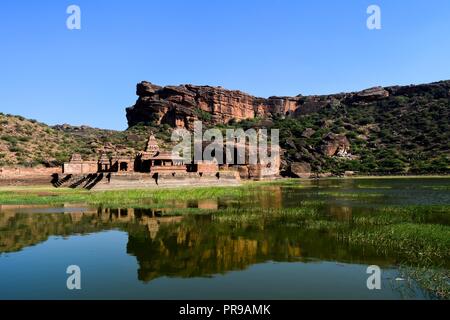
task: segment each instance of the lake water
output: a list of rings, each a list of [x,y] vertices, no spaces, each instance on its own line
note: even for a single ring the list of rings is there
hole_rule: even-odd
[[[243,213],[254,208],[277,209],[301,208],[304,203],[317,203],[317,209],[331,220],[336,220],[351,224],[353,217],[366,213],[375,214],[384,206],[435,206],[450,205],[450,179],[367,179],[363,180],[320,180],[279,186],[271,185],[252,186],[251,194],[243,198],[231,197],[184,202],[174,200],[169,203],[142,208],[93,208],[82,204],[59,207],[35,206],[0,206],[0,299],[295,299],[429,299],[434,297],[413,281],[402,278],[397,252],[388,250],[378,250],[376,246],[352,244],[320,229],[305,229],[285,223],[225,223],[210,213],[227,208]],[[81,290],[68,290],[66,268],[75,264],[81,268]],[[381,290],[367,289],[367,268],[370,264],[381,267]],[[427,223],[449,225],[450,212],[436,220]],[[186,209],[187,214],[180,216],[169,215],[174,208],[178,211]],[[442,261],[447,268],[450,261]]]

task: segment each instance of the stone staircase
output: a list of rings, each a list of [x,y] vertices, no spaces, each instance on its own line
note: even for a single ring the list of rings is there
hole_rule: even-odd
[[[60,178],[53,182],[53,186],[57,188],[73,188],[71,189],[81,188],[90,190],[98,183],[104,179],[104,175],[101,173],[99,174],[77,175],[72,175],[70,174]]]

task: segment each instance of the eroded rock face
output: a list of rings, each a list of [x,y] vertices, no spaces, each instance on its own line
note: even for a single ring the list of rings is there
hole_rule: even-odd
[[[137,85],[137,93],[139,97],[135,105],[127,109],[127,116],[129,127],[141,123],[167,124],[173,127],[181,127],[192,129],[194,120],[201,120],[210,124],[226,124],[232,119],[236,120],[251,119],[257,117],[269,117],[276,114],[283,115],[294,113],[299,104],[300,98],[296,97],[272,97],[267,99],[255,97],[237,90],[227,90],[220,87],[185,85],[161,87],[147,82],[142,82]]]
[[[387,98],[395,88],[374,87],[360,92],[333,94],[335,95],[280,97],[259,98],[237,90],[229,90],[219,87],[187,85],[170,86],[162,87],[145,81],[138,84],[136,92],[139,97],[135,105],[127,109],[127,119],[130,127],[140,123],[167,124],[173,127],[192,129],[194,121],[199,120],[211,125],[220,124],[227,124],[231,119],[238,120],[251,119],[256,117],[269,118],[275,115],[282,116],[299,116],[317,111],[325,107],[335,107],[345,103],[355,103],[363,105],[367,102]]]

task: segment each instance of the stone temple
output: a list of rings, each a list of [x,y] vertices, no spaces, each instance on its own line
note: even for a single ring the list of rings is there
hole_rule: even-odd
[[[241,180],[260,180],[277,178],[279,174],[280,160],[278,155],[274,163],[267,164],[263,163],[254,164],[220,165],[215,161],[203,161],[196,163],[186,163],[184,159],[160,148],[159,144],[154,135],[150,133],[145,150],[137,153],[134,157],[110,156],[100,153],[98,161],[86,161],[78,154],[72,155],[70,161],[63,164],[62,175],[55,178],[53,184],[58,187],[65,186],[92,189],[136,188],[167,185],[168,186],[197,185],[220,185],[239,184]]]

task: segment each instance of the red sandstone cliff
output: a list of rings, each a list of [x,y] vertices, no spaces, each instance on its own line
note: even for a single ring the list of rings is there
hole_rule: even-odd
[[[289,114],[295,112],[302,97],[272,97],[267,99],[255,97],[240,91],[224,89],[220,87],[185,85],[161,87],[147,82],[142,82],[137,85],[137,94],[139,98],[134,106],[127,108],[127,116],[129,127],[142,122],[147,123],[168,124],[174,127],[192,128],[193,122],[199,119],[212,124],[228,123],[232,119],[239,120],[270,116],[274,114]]]
[[[172,127],[183,127],[191,129],[195,120],[201,120],[212,125],[219,124],[225,124],[233,119],[237,120],[250,119],[257,117],[270,117],[276,115],[284,116],[305,114],[315,112],[322,107],[344,103],[351,103],[364,104],[375,100],[387,98],[396,87],[385,88],[377,87],[358,92],[329,95],[313,96],[277,97],[259,98],[237,90],[228,90],[220,87],[185,85],[161,87],[145,81],[137,84],[137,93],[139,97],[135,105],[127,109],[127,119],[130,127],[140,123],[168,124]]]

